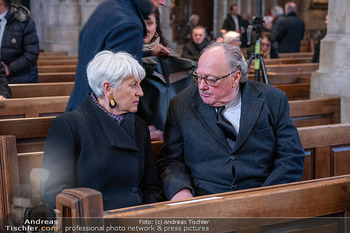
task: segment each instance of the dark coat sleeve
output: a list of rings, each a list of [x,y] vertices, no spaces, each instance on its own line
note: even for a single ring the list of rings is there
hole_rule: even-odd
[[[148,132],[147,133],[146,141],[145,156],[145,163],[144,167],[145,167],[142,179],[140,183],[140,186],[142,190],[143,196],[143,203],[145,204],[159,202],[164,200],[163,192],[155,164],[154,158],[152,150],[150,135],[149,130],[146,124],[144,124],[145,128],[144,131]]]
[[[279,184],[300,181],[301,177],[302,178],[304,166],[304,152],[297,129],[294,124],[290,116],[290,111],[289,104],[287,98],[285,94],[282,94],[279,102],[278,115],[278,119],[274,131],[275,136],[277,145],[276,150],[276,157],[273,162],[273,166],[272,170],[270,174],[265,181],[262,186],[274,185]]]
[[[180,190],[186,188],[190,190],[194,196],[194,189],[192,186],[191,176],[189,170],[186,166],[184,162],[184,139],[175,119],[174,112],[174,107],[173,102],[171,99],[169,106],[165,128],[164,133],[164,145],[160,152],[159,159],[157,162],[158,171],[163,185],[163,189],[166,196],[169,200]]]
[[[9,88],[7,79],[5,73],[5,69],[3,65],[3,64],[0,63],[0,95],[6,98],[11,98],[12,96],[11,89]]]
[[[193,42],[188,42],[188,43],[184,45],[182,53],[182,58],[185,58],[190,59],[194,61],[198,61],[200,56],[200,52],[199,52],[195,49],[193,44],[191,43]]]

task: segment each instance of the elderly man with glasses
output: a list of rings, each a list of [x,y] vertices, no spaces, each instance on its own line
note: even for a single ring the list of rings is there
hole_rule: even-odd
[[[194,78],[197,83],[189,87],[173,98],[170,102],[164,133],[164,145],[160,153],[157,164],[165,194],[169,200],[178,200],[203,195],[299,181],[302,177],[304,164],[304,151],[296,128],[290,117],[288,100],[284,92],[267,84],[247,80],[247,64],[239,48],[226,43],[212,43],[201,56],[198,63],[198,69],[194,73]]]

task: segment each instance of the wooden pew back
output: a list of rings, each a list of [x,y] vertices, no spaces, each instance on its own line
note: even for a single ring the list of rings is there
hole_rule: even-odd
[[[50,83],[37,83],[15,84],[9,84],[12,94],[12,98],[17,98],[38,97],[59,96],[69,96],[74,86],[74,82],[54,82]]]
[[[258,188],[203,196],[181,201],[169,201],[134,207],[124,208],[94,213],[99,217],[103,216],[104,225],[115,224],[121,225],[123,218],[136,218],[140,219],[154,218],[164,220],[169,219],[180,218],[188,221],[192,218],[205,220],[209,220],[207,224],[212,232],[271,232],[266,230],[270,228],[280,231],[270,231],[273,232],[330,232],[328,228],[342,230],[347,225],[335,218],[330,222],[328,221],[315,223],[311,218],[330,216],[347,217],[349,213],[350,195],[350,175],[345,176],[336,177]],[[67,207],[65,201],[73,196],[75,197],[75,202],[79,200],[80,190],[67,189],[58,195],[56,204],[59,210],[64,211]],[[87,214],[80,217],[91,217],[91,209],[102,209],[95,203],[102,203],[102,197],[94,193],[94,198],[88,199],[85,196],[85,202],[80,206]],[[230,218],[229,221],[221,222],[215,222],[215,218]],[[244,218],[252,218],[246,222]],[[167,224],[157,224],[167,227]],[[286,231],[286,226],[288,226],[290,231]],[[95,205],[90,205],[91,201]],[[127,220],[125,225],[128,226]],[[181,226],[185,227],[186,223]]]
[[[333,124],[340,123],[340,98],[332,98],[328,99],[319,99],[301,100],[297,100],[289,101],[290,107],[290,114],[294,122],[297,127],[309,126],[318,125]]]
[[[0,119],[0,135],[14,135],[16,138],[17,151],[20,153],[40,151],[43,151],[45,140],[50,127],[52,121],[55,117],[52,116],[48,117],[42,117],[26,118],[4,119]]]
[[[308,127],[302,127],[298,128],[299,135],[305,151],[305,159],[303,180],[350,174],[350,124],[332,124],[330,125],[324,125]]]
[[[74,82],[75,80],[75,72],[53,72],[47,73],[41,72],[43,73],[38,73],[38,81],[39,83],[58,82]]]
[[[42,97],[20,98],[7,99],[5,100],[0,100],[0,118],[14,118],[29,117],[52,116],[56,116],[64,112],[70,96],[53,96],[51,97]]]

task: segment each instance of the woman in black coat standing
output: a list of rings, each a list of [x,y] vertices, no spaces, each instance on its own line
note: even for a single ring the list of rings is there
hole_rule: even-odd
[[[56,195],[66,188],[86,187],[98,190],[102,193],[104,210],[119,208],[155,202],[162,200],[162,189],[157,175],[152,152],[149,131],[146,123],[135,115],[140,98],[144,94],[139,84],[146,74],[143,68],[130,54],[123,52],[102,51],[97,54],[87,66],[87,76],[89,84],[93,92],[88,94],[83,102],[77,110],[60,115],[53,120],[46,142],[44,150],[43,166],[49,173],[47,180],[42,180],[43,200],[54,208]]]

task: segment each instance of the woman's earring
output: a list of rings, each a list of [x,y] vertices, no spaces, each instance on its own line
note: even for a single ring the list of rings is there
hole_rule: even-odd
[[[114,99],[113,94],[110,94],[108,97],[110,101],[109,102],[109,107],[113,109],[117,106],[117,104],[115,100]]]

